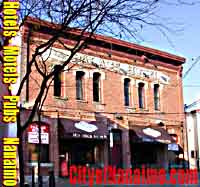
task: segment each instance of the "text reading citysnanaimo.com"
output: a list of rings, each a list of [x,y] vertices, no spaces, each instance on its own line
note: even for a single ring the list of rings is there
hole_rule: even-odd
[[[159,169],[149,168],[142,167],[141,169],[136,168],[134,169],[118,169],[115,167],[111,166],[105,167],[102,169],[89,168],[84,166],[70,166],[69,171],[69,176],[70,184],[74,185],[83,184],[91,186],[98,184],[102,185],[103,184],[117,184],[115,185],[130,184],[163,185],[168,184],[166,185],[185,184],[194,184],[192,185],[198,184],[198,172],[196,169],[192,170],[186,169],[171,169],[167,171],[163,168]]]

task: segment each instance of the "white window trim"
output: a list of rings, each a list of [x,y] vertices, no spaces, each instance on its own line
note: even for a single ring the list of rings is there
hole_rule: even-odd
[[[139,83],[144,83],[144,100],[145,104],[144,102],[144,108],[142,109],[146,110],[144,109],[148,109],[147,96],[148,86],[148,82],[140,80],[136,80],[136,87],[138,88],[139,87]],[[139,99],[139,95],[138,90],[137,88],[137,99]],[[139,102],[138,104],[138,109],[139,107]]]
[[[132,108],[134,106],[133,97],[134,97],[133,92],[133,85],[135,84],[134,81],[135,83],[134,79],[131,78],[127,76],[122,76],[121,80],[123,87],[122,86],[123,100],[124,103],[124,81],[125,79],[129,79],[130,80],[129,95],[129,106],[125,106],[124,104],[124,106],[128,108]]]
[[[99,103],[104,104],[104,93],[103,95],[104,91],[104,88],[103,90],[104,85],[103,84],[103,80],[105,80],[105,72],[100,71],[96,70],[91,70],[89,73],[91,78],[92,78],[93,81],[93,77],[94,73],[99,73],[100,75],[100,86],[99,84],[100,88],[100,97],[99,100],[100,98]],[[97,103],[94,101],[93,101],[93,102]]]
[[[88,71],[84,69],[75,69],[73,72],[73,74],[75,78],[75,85],[76,83],[76,74],[78,71],[83,72],[84,72],[83,81],[83,101],[86,101],[86,103],[88,99],[87,86],[87,78],[89,78],[89,71]],[[76,99],[76,96],[75,97]]]
[[[153,81],[155,82],[151,83],[151,89],[154,89],[154,85],[157,84],[159,85],[159,106],[160,104],[159,110],[156,110],[157,111],[163,111],[162,108],[162,101],[161,97],[163,92],[163,89],[164,85],[160,83],[158,82],[160,81]],[[153,104],[154,102],[154,98],[153,99]],[[153,107],[154,109],[155,110],[155,107]],[[154,96],[154,92],[153,95]]]

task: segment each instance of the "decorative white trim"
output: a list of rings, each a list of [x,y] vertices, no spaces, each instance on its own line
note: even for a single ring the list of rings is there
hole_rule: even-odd
[[[82,54],[80,53],[76,53],[71,61],[71,63],[76,64],[82,64],[80,65],[89,64],[94,65],[102,69],[108,69],[114,72],[116,72],[121,73],[126,75],[127,74],[132,77],[137,77],[146,78],[150,80],[158,80],[164,84],[169,84],[170,78],[169,76],[160,71],[146,68],[140,67],[139,66],[125,63],[121,63],[116,61],[103,59],[94,56]],[[61,63],[68,59],[70,52],[62,49],[53,48],[50,55],[50,59],[57,60],[61,61]],[[50,51],[51,50],[47,50],[42,56],[49,55]]]

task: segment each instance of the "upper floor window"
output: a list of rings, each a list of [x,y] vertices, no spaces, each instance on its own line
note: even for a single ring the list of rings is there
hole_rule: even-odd
[[[85,73],[81,71],[77,71],[76,74],[76,99],[79,100],[83,100],[83,78]]]
[[[160,99],[159,88],[159,84],[155,84],[154,87],[154,108],[155,110],[159,110],[160,106]]]
[[[145,106],[145,98],[144,87],[144,83],[139,83],[138,86],[138,94],[139,104],[139,108],[144,108]]]
[[[130,92],[129,94],[130,90],[130,79],[126,78],[124,80],[124,100],[125,106],[129,106],[130,104]]]
[[[101,74],[97,72],[96,71],[93,75],[93,101],[98,102],[100,101],[100,80]]]
[[[54,76],[54,96],[60,97],[61,95],[61,72],[58,72],[58,71],[61,66],[62,65],[55,65],[54,68],[55,71]]]

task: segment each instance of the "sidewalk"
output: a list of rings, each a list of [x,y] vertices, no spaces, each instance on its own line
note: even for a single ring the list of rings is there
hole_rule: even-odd
[[[146,184],[140,184],[142,185],[134,184],[120,184],[116,185],[112,184],[102,184],[100,185],[94,184],[93,187],[120,187],[127,186],[142,187],[146,186],[151,187],[159,187],[163,186],[170,187],[168,186],[173,187],[179,187],[177,186],[186,187],[195,187],[200,186],[200,174],[199,172],[198,178],[199,184],[185,184],[179,185],[181,184],[173,185],[169,184],[161,185],[157,184],[159,185],[153,184],[154,185]],[[56,186],[54,187],[87,187],[90,185],[88,184],[78,184],[74,185],[70,184],[70,183],[69,179],[58,178],[57,180],[56,178]],[[43,187],[49,187],[49,185],[48,181],[44,181],[43,183]],[[38,187],[37,183],[35,186],[36,187]],[[31,187],[31,184],[29,184],[30,186],[28,187]]]

